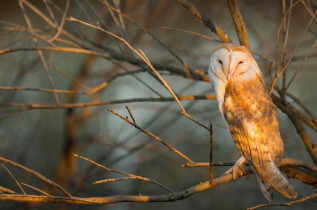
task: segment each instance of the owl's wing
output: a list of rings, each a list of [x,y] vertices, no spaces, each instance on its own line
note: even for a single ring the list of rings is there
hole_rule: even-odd
[[[223,115],[227,122],[228,128],[236,146],[239,151],[248,161],[252,169],[264,182],[268,184],[288,198],[292,198],[296,197],[296,193],[286,179],[282,175],[277,168],[275,164],[275,157],[283,155],[283,144],[279,132],[277,118],[277,110],[266,90],[260,80],[244,82],[245,83],[230,81],[227,86],[223,106]]]
[[[260,164],[265,160],[270,158],[266,155],[270,154],[271,161],[275,161],[275,157],[281,157],[283,154],[283,144],[279,132],[279,127],[277,119],[277,108],[273,103],[267,91],[262,82],[261,78],[257,78],[247,82],[229,82],[226,89],[223,106],[223,116],[227,122],[228,128],[240,153],[244,155],[247,160],[252,160],[256,163]]]

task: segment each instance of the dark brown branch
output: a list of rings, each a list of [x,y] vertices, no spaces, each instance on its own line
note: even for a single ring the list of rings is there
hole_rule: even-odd
[[[19,108],[22,110],[43,109],[60,109],[77,108],[81,108],[97,106],[109,105],[127,103],[148,102],[171,102],[176,100],[172,97],[166,97],[162,98],[142,98],[126,99],[107,101],[94,102],[86,103],[78,103],[62,104],[58,105],[40,104],[24,104],[16,103],[0,104],[0,107],[14,107]],[[206,95],[198,96],[188,95],[184,95],[182,96],[178,96],[179,101],[180,100],[214,100],[216,99],[215,95]]]
[[[294,112],[302,122],[303,122],[316,132],[317,132],[317,126],[316,117],[301,103],[299,99],[298,99],[290,93],[286,92],[287,97],[288,96],[296,102],[311,118],[311,120],[309,117],[302,113],[296,108],[291,104],[286,101],[284,102],[286,103],[288,108]],[[281,96],[282,94],[282,90],[276,86],[274,88]]]
[[[285,105],[281,102],[279,98],[273,94],[272,95],[272,99],[279,109],[283,111],[289,118],[291,120],[303,142],[305,144],[306,148],[309,153],[315,164],[317,163],[317,152],[316,148],[312,143],[312,141],[304,127],[300,120],[296,114],[293,109],[290,108],[288,103]]]
[[[311,120],[303,114],[301,113],[297,110],[296,111],[294,110],[298,115],[301,120],[306,124],[312,128],[313,130],[317,131],[317,119],[313,113],[296,97],[293,95],[287,92],[286,95],[288,96],[302,108],[306,113],[308,115],[311,117]]]
[[[302,169],[298,168],[288,167],[280,167],[280,170],[285,174],[286,174],[289,179],[296,179],[303,183],[310,185],[312,185],[315,189],[317,186],[317,178],[313,175],[308,173]]]
[[[213,178],[214,180],[213,171],[213,147],[214,143],[213,134],[213,128],[211,123],[210,125],[210,149],[209,164],[209,168],[210,172],[209,170],[211,184],[213,184]]]

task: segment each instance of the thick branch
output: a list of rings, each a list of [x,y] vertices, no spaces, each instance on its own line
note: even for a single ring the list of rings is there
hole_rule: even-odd
[[[246,48],[250,49],[248,40],[247,33],[240,11],[236,0],[227,0],[227,2],[229,9],[231,13],[232,18],[234,22],[237,34],[241,45],[245,46]]]
[[[285,105],[283,104],[278,97],[273,94],[271,95],[272,99],[279,109],[283,111],[284,113],[288,115],[289,119],[291,120],[303,142],[305,144],[306,148],[309,153],[315,164],[317,163],[317,152],[316,148],[313,144],[311,139],[308,134],[300,120],[296,114],[288,105],[289,104]]]
[[[232,181],[232,174],[227,174],[229,175],[224,175],[218,178],[214,179],[212,186],[210,182],[211,181],[207,181],[191,187],[184,190],[180,192],[161,195],[148,196],[128,195],[123,195],[104,197],[96,197],[86,198],[74,197],[70,198],[64,197],[53,197],[53,198],[45,196],[28,195],[4,194],[0,194],[0,200],[8,200],[20,202],[48,203],[58,203],[81,204],[86,204],[84,205],[93,204],[107,204],[123,202],[170,202],[185,199],[194,194],[208,189],[230,181]]]
[[[83,108],[87,107],[100,106],[104,105],[128,103],[143,102],[171,102],[176,100],[172,97],[165,97],[163,98],[141,98],[127,99],[123,99],[108,101],[104,101],[85,103],[73,103],[56,105],[44,104],[24,104],[16,103],[0,104],[0,107],[14,107],[19,108],[22,110],[43,109],[58,109],[79,108]],[[189,95],[184,95],[182,96],[178,96],[179,101],[180,100],[213,100],[217,98],[213,95],[205,95],[201,96]]]

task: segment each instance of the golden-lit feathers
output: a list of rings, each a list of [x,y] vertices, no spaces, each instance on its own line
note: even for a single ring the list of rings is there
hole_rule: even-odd
[[[238,79],[232,79],[227,85],[224,98],[223,109],[223,114],[229,126],[228,127],[231,134],[234,137],[234,141],[241,139],[236,137],[235,135],[243,136],[248,141],[239,143],[242,144],[248,144],[251,149],[245,146],[244,145],[244,150],[239,150],[242,155],[248,160],[252,159],[260,164],[261,164],[261,157],[267,150],[274,153],[272,156],[272,161],[275,161],[275,157],[281,157],[283,154],[283,143],[279,134],[279,126],[277,120],[277,110],[261,81],[261,78],[256,77],[250,81],[238,82],[233,81]],[[255,149],[257,153],[252,155],[252,149]],[[261,146],[257,143],[262,142]]]
[[[283,157],[283,143],[279,131],[279,127],[277,119],[277,109],[273,103],[264,83],[262,74],[257,64],[248,50],[242,46],[231,44],[222,44],[215,49],[212,55],[211,64],[209,70],[210,79],[214,86],[220,111],[224,118],[228,129],[240,154],[248,161],[252,169],[260,179],[288,198],[296,198],[296,193],[292,187],[282,175],[277,168],[279,161],[279,157]],[[268,193],[263,191],[267,198]],[[265,186],[260,188],[265,191]]]

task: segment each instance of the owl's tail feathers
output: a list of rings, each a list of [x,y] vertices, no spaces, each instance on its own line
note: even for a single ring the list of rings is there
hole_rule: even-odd
[[[287,179],[283,176],[274,163],[275,162],[266,162],[268,163],[265,168],[265,170],[262,168],[255,168],[257,174],[261,180],[262,180],[268,185],[272,186],[272,188],[276,190],[286,197],[291,199],[297,197],[297,194],[294,189],[290,184]],[[264,189],[266,188],[265,184],[264,186],[263,185]],[[261,187],[262,192],[264,193],[262,189]]]
[[[271,185],[267,184],[261,180],[257,174],[255,174],[256,179],[259,185],[260,189],[262,193],[269,202],[271,202],[273,198],[273,187],[272,189]]]

